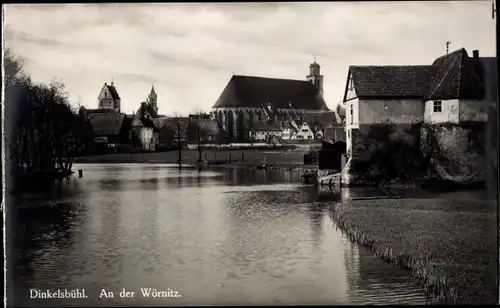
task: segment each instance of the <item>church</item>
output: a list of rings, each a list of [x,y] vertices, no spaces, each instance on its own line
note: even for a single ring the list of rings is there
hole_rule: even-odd
[[[304,116],[310,112],[325,112],[329,110],[323,98],[323,76],[320,71],[320,66],[315,60],[310,66],[309,74],[305,80],[282,79],[237,75],[233,75],[212,108],[211,116],[216,120],[220,131],[224,132],[231,140],[243,141],[248,137],[248,133],[256,123],[265,123],[295,120],[304,120]]]

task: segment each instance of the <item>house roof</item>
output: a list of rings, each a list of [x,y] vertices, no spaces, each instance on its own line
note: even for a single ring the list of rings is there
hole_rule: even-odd
[[[304,123],[308,125],[306,121],[304,120],[296,120],[295,122],[298,128],[300,128]]]
[[[483,86],[479,75],[477,71],[481,69],[475,63],[474,59],[468,56],[467,51],[463,48],[443,56],[435,60],[432,66],[435,70],[432,78],[430,79],[429,92],[426,98],[434,100],[435,99],[475,98],[481,98],[483,91]]]
[[[308,112],[304,114],[304,120],[309,123],[316,123],[321,125],[324,126],[332,125],[337,123],[337,116],[335,111],[330,111],[326,112]]]
[[[112,136],[117,135],[120,133],[125,117],[125,113],[119,113],[109,112],[107,113],[88,113],[87,116],[94,132],[95,136]]]
[[[218,99],[212,108],[233,107],[250,107],[261,108],[271,102],[272,109],[295,109],[318,110],[328,110],[325,101],[314,85],[309,81],[285,79],[269,78],[249,76],[233,75]]]
[[[157,113],[154,109],[152,105],[145,102],[141,102],[140,106],[137,112],[137,113],[140,117],[144,117],[146,112],[150,114],[151,118],[158,118],[158,114]]]
[[[463,48],[437,58],[431,65],[421,66],[350,66],[348,77],[351,77],[357,97],[364,98],[419,98],[432,100],[443,99],[456,99],[461,98],[482,99],[485,94],[496,98],[496,72],[496,58],[479,58],[477,62],[473,57],[469,57],[467,51]],[[344,99],[346,102],[349,82],[348,78]]]
[[[110,94],[113,99],[120,99],[120,97],[113,83],[111,85],[105,84],[107,87]]]
[[[350,66],[349,71],[349,75],[351,76],[357,97],[363,98],[402,97],[424,97],[429,92],[429,80],[434,72],[432,66]]]
[[[250,129],[250,131],[281,131],[281,128],[277,127],[277,125],[263,122],[255,121]]]

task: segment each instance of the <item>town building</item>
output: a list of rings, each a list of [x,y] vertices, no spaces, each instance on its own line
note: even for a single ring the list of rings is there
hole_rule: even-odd
[[[329,110],[323,98],[323,76],[320,72],[320,65],[315,61],[310,66],[309,74],[305,80],[297,80],[257,77],[251,76],[233,75],[212,108],[212,116],[218,124],[220,130],[224,132],[231,140],[244,141],[247,137],[252,125],[257,122],[266,123],[273,121],[301,120],[308,111],[325,111]]]
[[[113,81],[109,85],[105,82],[98,96],[98,109],[105,110],[112,110],[120,113],[121,103],[121,99],[116,89]]]
[[[191,143],[210,143],[219,142],[219,129],[215,120],[211,118],[210,114],[199,114],[195,115],[188,115],[187,136],[187,140]]]
[[[100,154],[103,154],[109,152],[118,152],[122,146],[127,146],[130,144],[131,138],[129,133],[131,128],[124,113],[112,112],[89,112],[85,114],[89,121],[93,131],[96,151]]]
[[[436,59],[432,65],[396,66],[351,66],[349,69],[343,102],[346,110],[346,121],[345,125],[348,154],[352,146],[352,130],[361,128],[359,126],[388,122],[396,124],[408,124],[420,122],[431,123],[458,123],[470,121],[486,121],[486,114],[487,106],[496,102],[496,91],[492,85],[497,83],[491,71],[492,67],[496,67],[496,58],[479,58],[479,51],[473,51],[473,58],[469,57],[464,48]]]
[[[157,146],[159,143],[159,130],[156,128],[151,120],[147,118],[139,116],[135,116],[131,123],[132,131],[135,137],[137,137],[140,142],[139,146],[140,146],[139,150],[146,151],[155,151]]]
[[[298,120],[294,122],[296,122],[298,128],[296,134],[295,133],[295,138],[301,140],[310,140],[315,139],[315,137],[314,133],[309,125],[306,121]]]
[[[296,136],[298,129],[297,125],[295,121],[291,120],[292,121],[282,121],[280,122],[280,126],[282,130],[282,134],[281,138],[284,140],[291,140],[296,139]]]
[[[484,146],[487,142],[483,138],[485,125],[488,120],[488,110],[496,108],[497,92],[497,58],[481,57],[476,49],[472,53],[472,58],[463,48],[437,58],[431,65],[401,66],[353,66],[349,68],[343,102],[346,112],[345,124],[347,153],[349,160],[343,172],[342,181],[346,184],[355,182],[351,169],[353,157],[358,161],[369,161],[371,148],[365,145],[365,140],[377,125],[390,122],[396,135],[406,136],[409,145],[420,147],[420,151],[431,162],[432,172],[443,179],[462,184],[484,180]],[[410,133],[409,128],[422,126],[417,132]]]
[[[249,131],[250,133],[250,141],[264,141],[266,142],[274,138],[281,139],[283,132],[281,128],[276,125],[263,122],[256,121],[251,127]]]

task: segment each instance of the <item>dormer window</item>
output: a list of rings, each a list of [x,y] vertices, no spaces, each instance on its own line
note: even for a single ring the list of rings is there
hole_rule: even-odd
[[[433,104],[433,112],[442,112],[442,101],[434,101]]]

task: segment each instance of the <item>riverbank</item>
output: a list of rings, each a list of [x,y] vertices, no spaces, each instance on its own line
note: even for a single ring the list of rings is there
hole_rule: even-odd
[[[380,199],[348,200],[333,205],[332,218],[340,229],[353,241],[370,248],[379,257],[412,270],[415,276],[423,282],[427,295],[445,303],[494,303],[496,296],[497,251],[496,236],[496,206],[493,202],[472,200],[432,197],[434,198]]]
[[[265,164],[270,165],[303,165],[303,157],[307,150],[299,149],[294,150],[278,149],[263,150],[253,149],[243,149],[241,150],[203,150],[201,156],[202,161],[209,162],[227,161],[229,164],[236,163],[245,163],[249,165],[261,165]],[[102,155],[79,157],[75,158],[75,163],[150,163],[173,164],[178,163],[178,151],[170,151],[168,152],[134,153],[122,153]],[[183,150],[181,155],[183,164],[190,165],[196,165],[200,157],[197,150]]]

